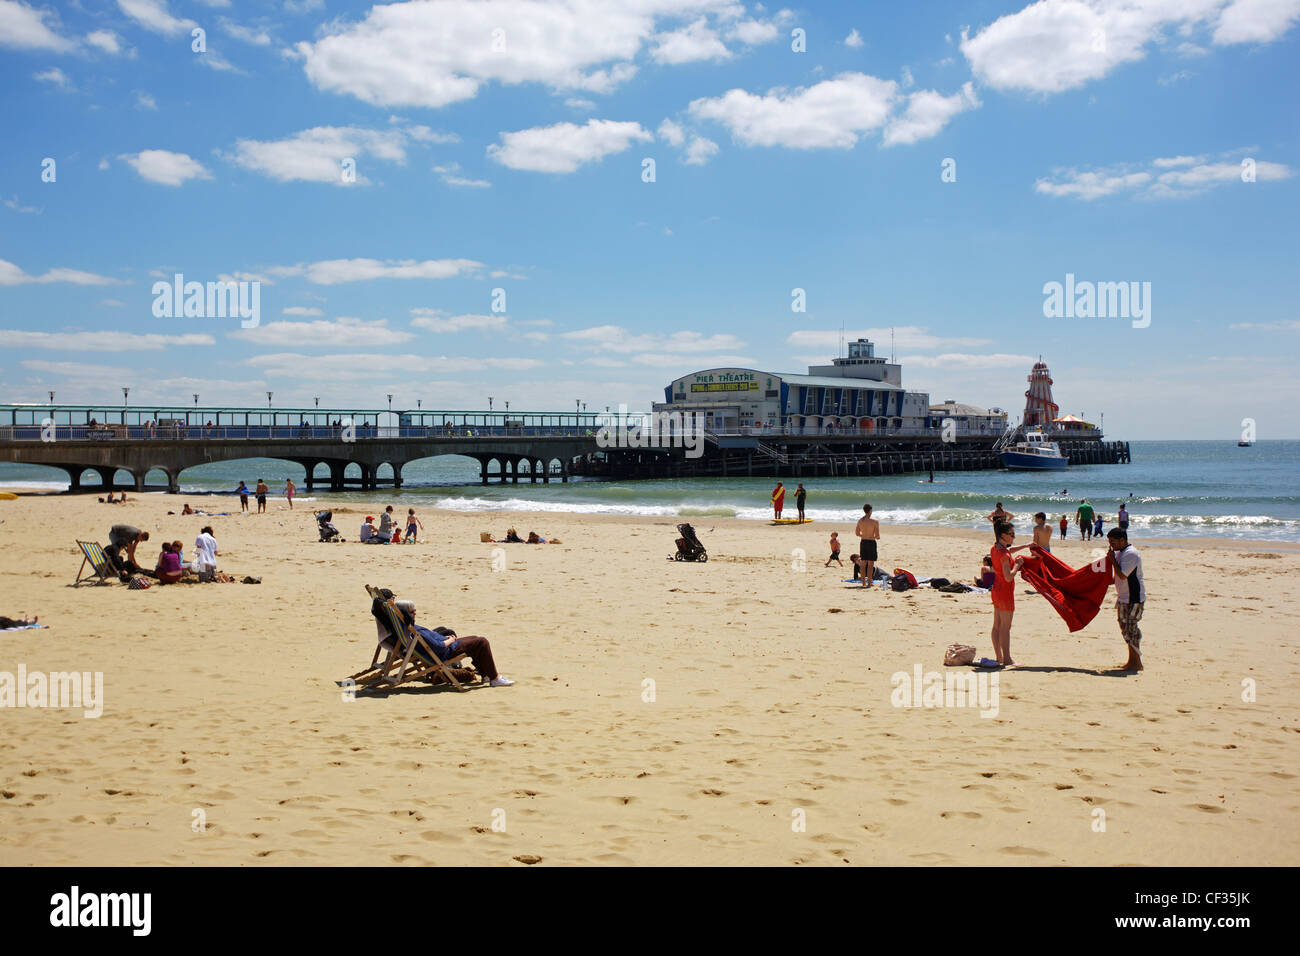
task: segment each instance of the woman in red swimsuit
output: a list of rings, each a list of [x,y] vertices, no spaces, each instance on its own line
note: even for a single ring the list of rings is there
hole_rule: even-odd
[[[1010,522],[998,521],[995,525],[996,544],[989,551],[996,577],[991,592],[994,614],[991,636],[996,660],[1003,665],[1015,664],[1010,655],[1010,634],[1014,609],[1014,576],[1023,568],[1023,557],[1011,558],[1010,547],[1016,535]]]

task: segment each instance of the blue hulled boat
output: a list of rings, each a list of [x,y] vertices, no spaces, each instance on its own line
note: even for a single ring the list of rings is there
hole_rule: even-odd
[[[1041,432],[1035,431],[1026,434],[1023,440],[1003,449],[998,456],[1004,468],[1015,470],[1054,470],[1067,468],[1068,458],[1061,453],[1057,444],[1047,440]]]

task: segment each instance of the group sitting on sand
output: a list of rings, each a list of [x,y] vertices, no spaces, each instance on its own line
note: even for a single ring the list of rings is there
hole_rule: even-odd
[[[389,504],[380,516],[378,528],[376,525],[374,516],[366,516],[360,529],[359,540],[363,543],[376,544],[403,543],[403,532],[394,515],[394,508]],[[423,529],[423,524],[416,515],[413,508],[408,508],[405,533],[405,543],[409,544],[416,543],[418,532]]]
[[[510,527],[507,531],[505,536],[500,543],[486,533],[482,540],[486,542],[499,543],[557,544],[561,543],[558,538],[547,539],[540,536],[535,532],[529,531],[526,539],[521,538],[516,528]]]
[[[182,582],[187,572],[194,574],[199,582],[227,581],[232,579],[217,572],[217,545],[211,526],[204,526],[195,540],[195,556],[192,562],[185,562],[183,542],[179,540],[164,542],[153,569],[138,565],[136,551],[140,544],[149,541],[149,533],[128,525],[114,525],[110,531],[109,542],[103,549],[110,565],[123,583],[138,575],[155,579],[160,584],[172,584]]]

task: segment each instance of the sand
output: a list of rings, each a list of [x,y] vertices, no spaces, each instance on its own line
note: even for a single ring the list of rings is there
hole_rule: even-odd
[[[707,565],[670,562],[675,520],[547,514],[462,515],[421,509],[426,540],[411,547],[319,543],[308,501],[292,513],[275,497],[266,516],[179,517],[180,498],[151,494],[111,508],[85,496],[40,496],[0,502],[0,614],[39,613],[48,629],[0,633],[0,670],[103,672],[103,716],[86,719],[80,709],[0,708],[0,863],[7,865],[281,864],[847,864],[1294,865],[1299,863],[1300,659],[1294,641],[1300,561],[1294,547],[1203,540],[1143,550],[1149,597],[1142,626],[1148,670],[1138,675],[1106,671],[1124,658],[1111,596],[1095,622],[1073,636],[1043,599],[1019,592],[1011,649],[1022,667],[997,674],[997,707],[894,707],[892,674],[940,671],[945,646],[960,641],[991,655],[987,596],[848,590],[824,563],[832,529],[853,549],[852,526],[820,521],[802,529],[729,519],[695,519],[711,558]],[[363,584],[384,585],[419,603],[422,621],[488,637],[513,687],[456,693],[424,686],[350,701],[335,683],[369,662],[375,639]],[[261,575],[263,584],[69,588],[81,558],[74,539],[106,540],[109,525],[123,521],[187,544],[211,521],[226,572]],[[983,533],[885,527],[881,564],[966,580],[991,543]],[[563,545],[482,545],[480,530],[502,536],[509,525],[562,538]],[[338,527],[351,539],[372,502],[334,507]],[[1074,538],[1056,550],[1068,563],[1083,564],[1093,547]],[[230,498],[192,498],[196,506],[229,508]]]

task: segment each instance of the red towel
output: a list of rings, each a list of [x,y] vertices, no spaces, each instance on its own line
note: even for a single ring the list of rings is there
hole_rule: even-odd
[[[1111,581],[1111,571],[1109,555],[1102,563],[1102,571],[1096,571],[1092,563],[1076,570],[1037,546],[1031,546],[1031,556],[1025,557],[1021,576],[1050,602],[1068,626],[1070,633],[1085,627],[1098,613]]]

